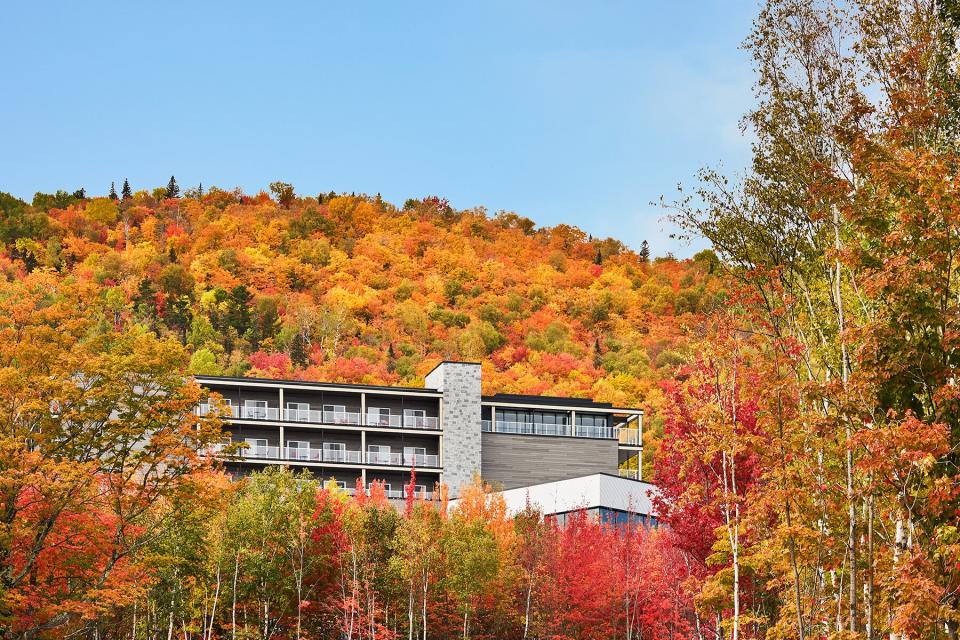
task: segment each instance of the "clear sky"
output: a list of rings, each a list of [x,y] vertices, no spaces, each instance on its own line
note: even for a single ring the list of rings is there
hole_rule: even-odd
[[[4,89],[0,96],[0,189],[30,200],[34,192],[84,187],[92,194],[105,194],[111,182],[128,178],[134,189],[161,187],[173,173],[182,187],[204,184],[256,192],[275,180],[289,181],[303,194],[334,191],[378,193],[393,203],[436,193],[457,206],[513,210],[542,224],[572,223],[597,236],[614,235],[634,247],[647,238],[655,254],[689,255],[695,248],[670,241],[661,210],[649,202],[674,193],[678,182],[690,184],[698,167],[720,163],[730,171],[745,164],[749,149],[737,123],[752,101],[750,59],[739,47],[757,10],[756,0],[681,0],[669,2],[376,1],[314,2],[135,3],[23,2],[5,4],[5,33],[0,42]]]

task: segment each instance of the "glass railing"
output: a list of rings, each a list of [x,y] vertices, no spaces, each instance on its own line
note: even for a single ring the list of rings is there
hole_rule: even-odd
[[[403,456],[405,466],[430,467],[439,467],[439,456],[432,454],[409,454],[405,453]]]
[[[401,453],[385,452],[371,452],[373,451],[367,453],[366,459],[368,464],[387,465],[391,465],[398,466],[403,464],[403,457]]]
[[[612,439],[617,437],[614,428],[605,426],[581,425],[577,424],[575,427],[574,433],[575,437],[605,439]]]
[[[278,446],[249,446],[240,450],[240,454],[242,457],[255,458],[278,459],[280,450]]]
[[[242,419],[295,422],[302,423],[380,427],[436,430],[440,428],[438,416],[421,416],[385,415],[368,413],[364,421],[361,412],[354,412],[288,408],[283,410],[273,407],[232,406],[226,405],[221,416]],[[214,413],[214,404],[202,403],[197,407],[197,414],[203,416]]]
[[[619,476],[623,478],[627,478],[639,480],[640,478],[640,470],[638,469],[620,468],[618,471]]]
[[[368,413],[366,417],[366,426],[401,428],[403,421],[403,416],[397,415],[385,415],[377,413]]]
[[[437,417],[425,416],[404,416],[404,428],[425,429],[439,429],[439,420]]]
[[[526,422],[496,421],[495,429],[491,420],[481,420],[481,431],[513,434],[578,437],[601,439],[616,439],[622,444],[640,445],[640,429],[625,429],[618,427],[596,426],[579,424],[574,426],[562,424],[557,424]]]
[[[276,459],[306,462],[324,462],[346,464],[368,464],[409,467],[440,468],[440,459],[438,454],[418,454],[395,452],[368,452],[365,458],[361,451],[341,449],[325,449],[299,446],[295,447],[288,446],[281,449],[276,446],[238,446],[233,456],[240,458]],[[224,448],[231,445],[243,445],[242,441],[234,443],[217,443],[205,449],[205,453],[212,455],[221,455]]]

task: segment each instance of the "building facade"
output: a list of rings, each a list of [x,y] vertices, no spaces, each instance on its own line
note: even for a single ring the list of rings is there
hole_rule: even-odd
[[[579,399],[505,394],[482,396],[479,363],[442,362],[425,377],[424,388],[374,386],[259,379],[197,376],[197,382],[214,394],[197,409],[202,414],[219,410],[230,436],[215,452],[223,456],[228,470],[239,475],[277,463],[309,470],[319,478],[330,479],[352,492],[359,477],[364,487],[381,480],[389,498],[403,499],[411,467],[416,468],[417,492],[429,495],[438,481],[446,484],[452,497],[479,472],[484,480],[507,489],[601,472],[639,479],[642,448],[642,411]]]
[[[656,527],[658,523],[654,503],[657,493],[655,486],[649,483],[606,473],[597,473],[584,476],[537,484],[501,491],[508,513],[513,516],[531,507],[552,516],[563,526],[572,514],[581,512],[612,526],[630,526],[635,525]]]

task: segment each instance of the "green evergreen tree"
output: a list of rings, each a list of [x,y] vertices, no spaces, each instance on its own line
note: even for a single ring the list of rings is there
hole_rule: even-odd
[[[180,189],[176,181],[174,176],[171,176],[167,186],[166,193],[166,198],[178,198],[180,194]]]
[[[130,187],[129,183],[127,179],[125,179],[122,188],[121,195],[123,200],[129,200],[132,196],[132,191]]]
[[[388,343],[387,364],[387,368],[388,372],[394,372],[396,367],[396,357],[394,349],[392,343]]]
[[[109,193],[109,198],[113,200],[118,200],[118,196],[116,191],[115,188],[115,183],[111,181],[111,185]]]
[[[596,255],[594,259],[594,263],[597,265],[601,265],[603,260],[603,257],[600,248],[598,247]]]
[[[644,262],[648,262],[650,258],[650,252],[648,243],[645,239],[641,244],[639,255],[640,259]]]

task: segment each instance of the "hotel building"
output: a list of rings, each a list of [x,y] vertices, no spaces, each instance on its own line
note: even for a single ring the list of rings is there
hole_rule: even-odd
[[[438,482],[446,484],[453,499],[477,472],[486,481],[507,490],[573,479],[600,473],[640,480],[642,445],[642,411],[582,399],[510,394],[481,395],[481,366],[476,363],[444,361],[426,375],[424,388],[360,385],[262,379],[196,376],[197,383],[223,398],[223,415],[234,453],[223,456],[228,471],[240,475],[275,464],[307,469],[322,479],[332,479],[352,493],[358,477],[366,488],[374,481],[382,481],[389,498],[403,499],[411,468],[416,468],[417,492],[431,493]],[[197,408],[203,414],[216,410],[209,400]]]

